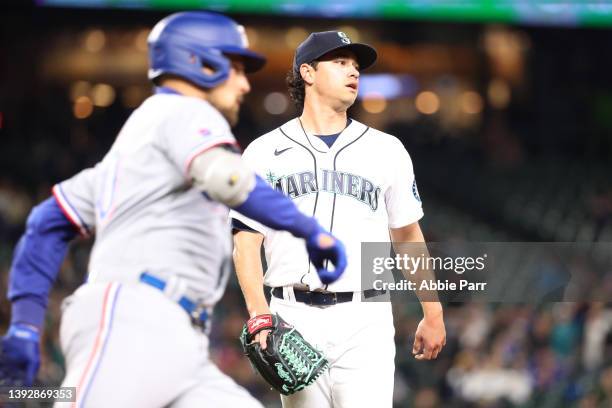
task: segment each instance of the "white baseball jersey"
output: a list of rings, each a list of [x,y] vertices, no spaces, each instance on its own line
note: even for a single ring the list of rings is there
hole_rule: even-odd
[[[163,279],[176,275],[185,279],[196,296],[209,304],[216,302],[222,294],[226,283],[231,244],[226,207],[208,199],[199,191],[191,187],[189,172],[190,163],[200,153],[214,146],[225,144],[236,144],[228,123],[221,114],[204,100],[173,94],[157,94],[147,99],[128,119],[110,150],[101,162],[54,187],[54,194],[68,218],[85,234],[95,231],[96,237],[90,260],[88,282],[136,282],[142,272],[147,271]]]
[[[305,131],[298,119],[294,119],[255,140],[244,150],[243,159],[262,177],[274,187],[290,197],[303,213],[315,216],[323,227],[328,229],[345,244],[348,258],[348,268],[340,279],[326,288],[331,291],[361,291],[361,260],[360,255],[362,242],[389,242],[389,228],[398,228],[418,221],[423,215],[422,206],[417,190],[410,156],[400,141],[394,137],[353,120],[330,147],[319,138]],[[314,267],[310,263],[303,241],[294,237],[288,232],[272,230],[233,211],[230,215],[263,234],[266,259],[268,267],[264,280],[265,285],[273,287],[289,286],[301,283],[308,284],[312,289],[322,287]]]

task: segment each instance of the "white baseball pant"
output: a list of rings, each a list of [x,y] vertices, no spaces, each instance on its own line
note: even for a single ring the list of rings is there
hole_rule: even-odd
[[[391,408],[393,399],[395,343],[391,302],[363,302],[357,300],[324,307],[309,306],[303,303],[290,300],[280,299],[273,296],[270,305],[271,310],[296,327],[308,342],[322,351],[330,362],[330,369],[320,376],[315,383],[290,396],[281,396],[283,408]]]
[[[206,406],[224,408],[262,408],[261,404],[252,397],[248,392],[219,370],[208,357],[208,336],[192,326],[188,315],[177,303],[170,300],[160,291],[142,283],[125,284],[115,283],[88,283],[79,288],[65,303],[60,331],[61,346],[66,359],[67,371],[62,387],[77,387],[77,403],[56,403],[55,407],[115,407],[146,408],[161,407],[186,408]]]

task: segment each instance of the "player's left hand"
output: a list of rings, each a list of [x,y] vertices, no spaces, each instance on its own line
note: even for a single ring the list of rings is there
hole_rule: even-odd
[[[0,386],[32,386],[40,365],[39,339],[40,337],[38,330],[30,326],[16,323],[10,326],[7,334],[0,339]]]
[[[446,333],[441,307],[439,313],[432,313],[425,316],[418,325],[415,335],[415,339],[412,352],[417,360],[429,360],[436,359],[438,355],[446,343]]]
[[[346,268],[347,264],[346,252],[343,244],[329,233],[321,228],[306,240],[307,248],[311,261],[316,268],[319,278],[323,284],[330,284],[340,278]],[[327,260],[331,261],[336,269],[330,270],[324,267]]]

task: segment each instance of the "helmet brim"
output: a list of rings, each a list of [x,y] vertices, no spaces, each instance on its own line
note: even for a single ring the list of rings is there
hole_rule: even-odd
[[[231,55],[235,55],[241,57],[244,64],[246,73],[253,73],[258,71],[264,67],[267,61],[264,56],[248,49],[243,48],[239,47],[229,46],[224,47],[219,47],[224,54]]]

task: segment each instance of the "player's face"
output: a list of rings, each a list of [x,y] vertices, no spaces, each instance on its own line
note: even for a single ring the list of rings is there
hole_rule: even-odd
[[[328,53],[320,59],[314,74],[313,90],[321,96],[322,100],[326,100],[336,108],[339,107],[345,109],[349,107],[354,103],[357,96],[359,83],[359,66],[354,53],[348,50],[339,50]]]
[[[220,111],[227,120],[231,126],[236,125],[238,121],[240,106],[243,101],[244,97],[250,90],[250,85],[245,72],[244,64],[238,57],[230,57],[231,63],[231,67],[229,77],[225,82],[211,90],[208,95],[208,100],[216,109]]]

